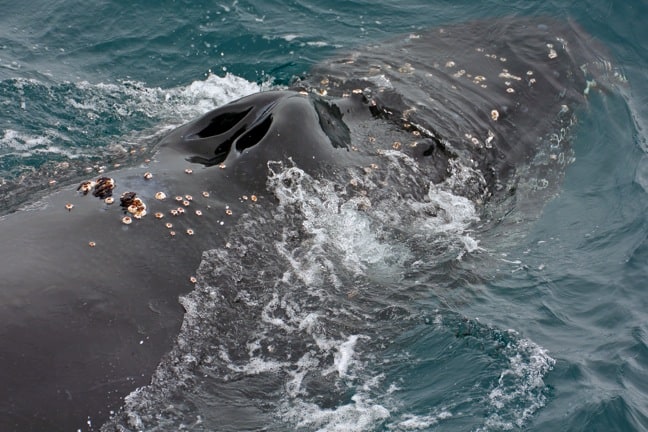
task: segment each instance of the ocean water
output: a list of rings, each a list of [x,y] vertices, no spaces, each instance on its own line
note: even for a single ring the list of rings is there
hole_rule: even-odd
[[[133,392],[102,430],[428,431],[501,430],[635,431],[648,429],[648,332],[646,284],[648,273],[647,208],[648,38],[642,18],[648,13],[646,1],[523,2],[487,1],[323,1],[133,2],[0,1],[0,214],[11,213],[53,190],[115,166],[137,165],[154,153],[156,143],[173,128],[217,106],[252,92],[285,86],[323,59],[394,36],[464,21],[509,15],[557,17],[576,21],[606,46],[613,62],[624,78],[612,92],[594,92],[578,115],[567,165],[555,192],[537,212],[516,207],[492,225],[469,199],[430,186],[424,196],[395,200],[377,186],[364,185],[382,199],[365,212],[366,203],[340,195],[334,182],[312,178],[297,167],[276,166],[269,174],[268,190],[279,202],[271,214],[242,217],[232,246],[204,251],[196,289],[178,299],[187,311],[176,345],[162,360],[150,384]],[[389,167],[405,180],[399,187],[422,188],[416,169],[392,154]],[[83,430],[101,429],[90,417]]]

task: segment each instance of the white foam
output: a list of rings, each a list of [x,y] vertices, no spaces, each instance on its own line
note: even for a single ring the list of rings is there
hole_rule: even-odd
[[[407,179],[404,187],[420,188],[427,185],[427,194],[424,200],[408,198],[398,204],[406,204],[414,214],[418,222],[412,225],[421,228],[420,232],[425,232],[435,235],[442,233],[451,234],[465,234],[465,230],[479,220],[475,203],[462,194],[470,183],[480,183],[482,179],[481,175],[470,168],[465,167],[458,162],[450,160],[452,174],[444,182],[437,184],[430,182],[421,185],[420,178],[426,178],[426,174],[419,169],[419,165],[414,159],[402,152],[393,150],[385,150],[380,153],[387,161],[389,169],[398,172],[397,178]],[[404,212],[397,207],[386,217],[390,218],[397,217]],[[393,207],[393,203],[387,203]]]
[[[358,335],[352,335],[344,342],[338,346],[338,349],[334,357],[334,364],[340,377],[345,377],[354,354],[354,349],[359,337]]]
[[[29,157],[38,154],[52,154],[63,155],[70,159],[75,159],[81,157],[84,153],[77,149],[65,148],[53,144],[49,131],[45,131],[45,135],[35,135],[21,132],[11,129],[6,129],[0,141],[0,157],[10,155],[25,157]]]
[[[288,42],[290,42],[298,38],[300,36],[296,34],[287,34],[280,37]]]
[[[299,402],[284,415],[288,420],[296,424],[297,429],[304,428],[321,432],[363,432],[374,430],[385,420],[390,417],[390,411],[383,406],[368,399],[363,394],[357,394],[352,397],[350,403],[331,409],[323,409],[316,404]]]
[[[328,42],[320,41],[309,41],[305,44],[309,46],[319,47],[323,47],[332,46]],[[337,45],[332,45],[334,46],[339,46]]]
[[[386,88],[393,88],[393,84],[387,76],[383,74],[379,74],[377,75],[369,76],[367,79],[371,82],[375,84],[376,86]]]
[[[340,257],[345,267],[356,274],[366,274],[368,268],[375,270],[382,269],[385,274],[393,265],[394,258],[401,263],[410,256],[409,252],[402,244],[385,242],[379,239],[380,227],[376,226],[366,211],[362,210],[362,200],[342,198],[335,190],[334,182],[313,179],[302,170],[294,166],[271,172],[268,185],[280,202],[280,207],[292,212],[296,210],[304,217],[302,226],[313,238],[303,246],[309,250],[301,250],[298,259],[282,244],[277,244],[277,249],[292,263],[296,274],[305,284],[314,285],[336,272],[328,271],[335,265],[327,258],[333,253]],[[333,284],[339,287],[339,282],[334,278],[330,278]]]
[[[91,83],[84,81],[75,84],[82,92],[83,100],[75,100],[68,97],[68,103],[76,109],[105,113],[111,112],[125,118],[134,112],[138,112],[152,118],[173,119],[175,124],[183,123],[216,107],[236,99],[268,88],[270,84],[259,85],[229,73],[222,77],[209,72],[204,80],[196,80],[187,85],[166,89],[158,87],[148,87],[144,83],[133,81],[123,81],[119,83]]]
[[[440,421],[452,418],[453,414],[445,410],[435,415],[424,415],[426,416],[419,415],[407,414],[403,416],[404,419],[398,422],[396,426],[397,430],[405,431],[410,430],[429,430],[430,427],[437,425]]]
[[[545,406],[546,402],[544,378],[548,372],[552,370],[555,364],[555,360],[549,356],[546,350],[528,339],[515,339],[507,345],[505,350],[509,355],[509,366],[500,373],[497,386],[491,390],[488,396],[493,411],[486,421],[484,427],[508,430],[523,427],[527,420],[539,409]]]

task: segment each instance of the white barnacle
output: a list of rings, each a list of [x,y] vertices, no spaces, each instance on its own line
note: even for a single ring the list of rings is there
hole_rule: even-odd
[[[506,90],[507,93],[514,93],[515,91],[512,87],[508,87]]]
[[[455,78],[459,78],[465,75],[466,71],[463,69],[462,69],[453,74],[454,79]]]
[[[411,74],[416,69],[409,63],[405,63],[404,65],[398,68],[398,70],[400,73],[404,73]]]
[[[96,182],[95,182],[91,180],[89,181],[85,181],[81,183],[77,189],[77,191],[81,192],[83,195],[87,195],[87,193],[91,191],[96,186]]]
[[[498,76],[503,79],[514,79],[512,80],[520,81],[522,78],[513,74],[509,73],[507,69],[503,69],[501,73]]]
[[[147,172],[143,175],[144,179],[149,180],[153,178],[153,176],[151,172]]]
[[[492,131],[490,130],[488,130],[488,136],[485,140],[486,147],[488,148],[492,148],[492,140],[494,139],[494,135]]]
[[[493,121],[497,121],[499,118],[499,113],[496,109],[492,109],[494,110],[491,110],[491,118]]]
[[[586,87],[583,92],[585,96],[587,96],[592,88],[598,87],[597,86],[597,82],[594,80],[587,80],[586,83]]]
[[[166,199],[166,195],[165,193],[160,191],[155,194],[155,199],[160,200],[162,200]]]
[[[105,203],[109,205],[114,203],[114,198],[112,197],[106,197],[104,200]]]
[[[446,62],[445,66],[446,68],[450,68],[455,67],[456,63],[454,61],[450,60],[451,61]]]
[[[130,225],[132,222],[132,218],[128,216],[124,216],[122,219],[122,223],[126,225]]]

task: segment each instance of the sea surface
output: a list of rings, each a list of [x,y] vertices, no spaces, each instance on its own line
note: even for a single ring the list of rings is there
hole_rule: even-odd
[[[53,190],[115,166],[137,165],[154,152],[156,143],[173,128],[219,105],[253,92],[285,86],[323,59],[398,35],[470,20],[504,16],[548,16],[574,20],[601,42],[624,79],[613,92],[592,94],[574,126],[571,159],[556,193],[536,215],[514,210],[498,224],[482,224],[484,218],[466,198],[433,192],[427,198],[443,216],[430,216],[417,201],[388,201],[369,216],[337,194],[335,185],[316,181],[295,169],[272,172],[267,186],[279,203],[271,221],[277,228],[264,237],[244,235],[264,228],[262,222],[250,217],[241,222],[239,248],[206,250],[197,274],[205,282],[180,300],[187,312],[175,350],[160,363],[153,385],[133,392],[105,430],[196,431],[244,430],[297,431],[648,431],[648,141],[648,42],[646,1],[403,0],[202,1],[0,0],[0,214],[11,213]],[[250,311],[236,332],[226,324],[238,318],[221,299],[228,283],[236,284],[237,297]],[[272,249],[265,259],[249,262],[250,251],[260,251]],[[290,227],[297,220],[308,240],[300,241]],[[90,418],[84,431],[101,429]]]

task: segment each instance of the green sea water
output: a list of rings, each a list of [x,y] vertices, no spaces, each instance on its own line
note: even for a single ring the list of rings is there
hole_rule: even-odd
[[[29,0],[0,3],[0,212],[9,213],[58,187],[111,167],[140,163],[154,151],[155,145],[167,131],[221,104],[256,91],[286,85],[323,59],[390,37],[454,23],[507,15],[548,16],[574,20],[603,44],[625,79],[617,92],[593,95],[580,115],[573,144],[574,162],[568,167],[559,195],[548,202],[539,218],[511,231],[510,227],[475,234],[481,248],[459,264],[447,266],[439,287],[440,276],[423,278],[413,318],[392,317],[397,324],[387,348],[350,337],[338,342],[340,356],[349,352],[349,387],[341,401],[277,396],[275,423],[265,430],[433,430],[648,431],[648,220],[648,165],[646,133],[648,122],[648,34],[645,30],[646,1],[402,1],[183,1],[131,2],[117,1]],[[230,408],[247,404],[239,394],[233,401],[206,386],[175,403],[180,414],[165,416],[153,430],[176,430],[181,422],[189,430],[264,430]]]

